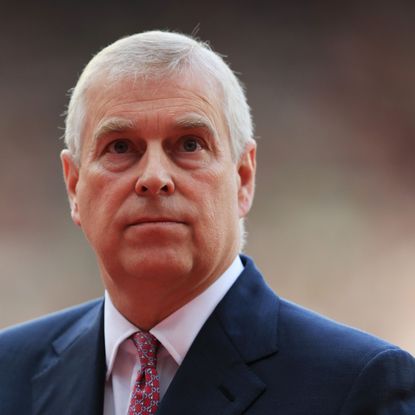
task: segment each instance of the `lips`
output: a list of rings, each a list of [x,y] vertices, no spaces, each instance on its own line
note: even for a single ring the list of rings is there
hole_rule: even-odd
[[[136,226],[148,224],[184,224],[184,222],[176,219],[175,218],[165,217],[144,217],[136,220],[129,225],[130,226]]]

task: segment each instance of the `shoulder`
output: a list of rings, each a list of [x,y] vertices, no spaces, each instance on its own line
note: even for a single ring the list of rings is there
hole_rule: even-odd
[[[245,303],[249,305],[249,315],[256,314],[256,323],[266,327],[273,325],[276,329],[276,335],[280,350],[285,348],[293,352],[301,351],[301,355],[322,354],[326,357],[342,355],[346,359],[351,358],[354,362],[357,355],[369,355],[379,351],[399,348],[382,339],[358,329],[345,325],[285,299],[277,295],[265,282],[260,272],[255,266],[254,262],[248,257],[242,256],[245,267],[245,271],[239,281],[239,286],[235,284],[236,299],[233,305],[240,304],[245,298]]]
[[[282,298],[278,298],[279,304],[279,339],[281,343],[295,349],[298,348],[305,349],[312,353],[320,350],[327,358],[334,354],[338,359],[338,355],[344,356],[345,359],[352,358],[354,362],[357,355],[367,358],[369,356],[385,350],[394,349],[398,350],[399,348],[384,340],[375,336],[355,328],[345,325],[314,312]]]
[[[267,395],[271,401],[275,393],[283,392],[280,404],[283,412],[298,404],[297,399],[301,395],[304,405],[310,409],[310,413],[338,413],[342,415],[360,413],[395,413],[410,414],[415,413],[415,359],[399,347],[368,333],[335,321],[278,296],[270,290],[259,273],[248,260],[246,264],[246,281],[241,280],[237,298],[231,304],[237,309],[239,315],[243,303],[248,304],[249,314],[245,313],[244,321],[249,322],[255,315],[255,325],[250,324],[249,328],[255,328],[256,338],[259,332],[267,332],[266,338],[275,338],[276,352],[254,362],[251,366],[269,387]],[[399,412],[400,407],[409,409]]]
[[[365,355],[388,349],[398,349],[397,347],[377,337],[333,320],[306,308],[280,297],[267,285],[258,269],[249,257],[242,257],[245,267],[245,271],[233,289],[233,301],[226,307],[226,312],[233,314],[231,310],[237,308],[237,316],[241,314],[243,307],[247,310],[245,320],[255,319],[255,324],[269,330],[270,326],[274,328],[279,350],[286,349],[293,353],[298,352],[309,357],[320,353],[326,357],[341,355],[346,359],[351,359],[355,362],[356,355]]]
[[[341,400],[342,414],[356,413],[363,408],[367,408],[368,412],[387,409],[388,413],[402,413],[393,411],[401,405],[408,405],[408,414],[415,410],[415,359],[408,353],[397,346],[370,334],[334,321],[283,299],[279,299],[279,331],[280,353],[295,365],[303,378],[317,375],[319,379],[308,383],[308,391],[318,384],[320,388],[322,379],[326,379],[330,382],[324,386],[324,391],[333,388],[333,396],[335,390],[341,390],[343,396]]]
[[[83,334],[100,325],[103,313],[102,308],[103,300],[97,300],[58,312],[21,324],[0,331],[0,413],[23,413],[23,408],[30,406],[30,401],[33,391],[32,378],[46,371],[70,345],[74,344]]]
[[[10,353],[15,353],[22,349],[34,353],[38,350],[42,350],[46,344],[50,344],[74,325],[80,323],[85,320],[84,324],[87,325],[92,315],[100,312],[103,299],[97,299],[92,301],[56,312],[30,321],[0,330],[0,361],[6,356],[10,357]]]
[[[376,367],[380,370],[383,365],[378,362],[388,362],[393,366],[411,367],[415,368],[415,361],[411,355],[397,346],[371,334],[335,321],[279,297],[278,335],[280,350],[292,356],[296,356],[303,361],[305,365],[317,366],[321,369],[331,372],[335,369],[350,374],[368,373],[368,367]]]

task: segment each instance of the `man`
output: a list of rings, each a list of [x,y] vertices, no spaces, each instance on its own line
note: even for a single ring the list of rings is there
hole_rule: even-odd
[[[66,147],[61,156],[73,221],[80,226],[95,252],[106,292],[105,301],[100,299],[0,333],[0,411],[1,415],[32,414],[176,414],[281,414],[328,415],[415,414],[415,361],[409,354],[381,340],[326,319],[276,296],[266,285],[251,259],[239,254],[243,237],[243,220],[251,207],[254,191],[256,145],[254,141],[249,108],[239,82],[223,60],[202,43],[183,35],[163,32],[146,32],[119,40],[96,55],[85,68],[71,96],[66,123]]]

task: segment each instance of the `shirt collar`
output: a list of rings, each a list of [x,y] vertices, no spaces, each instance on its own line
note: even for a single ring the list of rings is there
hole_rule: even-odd
[[[105,291],[104,312],[104,335],[106,359],[107,371],[106,375],[108,379],[112,371],[118,349],[122,342],[136,332],[138,329],[119,312],[115,307],[107,291]]]
[[[153,327],[150,331],[160,342],[169,353],[179,366],[180,365],[198,333],[210,315],[228,291],[243,270],[243,265],[238,255],[228,269],[211,285],[204,291],[196,297]],[[115,308],[107,291],[105,293],[104,318],[104,331],[107,369],[107,380],[111,373],[118,350],[122,342],[139,329],[130,322]]]

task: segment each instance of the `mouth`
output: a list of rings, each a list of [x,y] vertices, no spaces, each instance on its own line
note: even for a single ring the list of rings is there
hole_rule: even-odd
[[[166,225],[164,226],[173,225],[177,225],[179,224],[184,225],[185,223],[176,219],[165,217],[160,217],[154,218],[151,217],[147,218],[141,218],[135,221],[128,226],[141,226],[150,225],[157,226],[157,225],[161,226]]]

